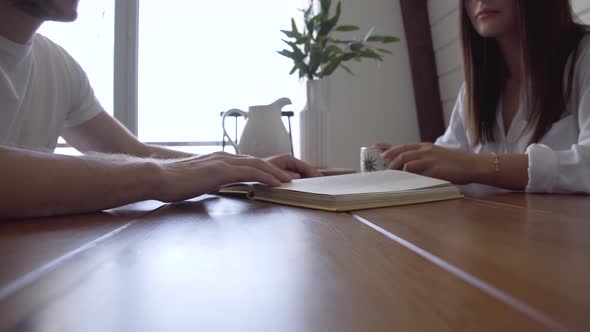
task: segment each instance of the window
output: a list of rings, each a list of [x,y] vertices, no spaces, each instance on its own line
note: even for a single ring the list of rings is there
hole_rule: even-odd
[[[85,71],[97,97],[107,112],[113,115],[113,81],[114,19],[115,0],[104,0],[100,1],[81,1],[79,5],[79,17],[77,21],[71,23],[47,22],[38,31],[61,46],[77,60]]]
[[[107,112],[116,116],[145,142],[161,142],[168,143],[189,142],[200,147],[183,150],[200,153],[210,152],[221,149],[222,132],[220,112],[233,108],[247,109],[251,105],[268,104],[281,97],[289,97],[294,104],[284,110],[300,111],[305,103],[305,90],[296,76],[288,75],[293,63],[275,52],[285,48],[280,30],[290,28],[290,17],[301,17],[299,10],[307,6],[310,0],[259,0],[252,2],[237,0],[202,2],[191,0],[170,0],[165,2],[132,0],[125,1],[105,0],[100,1],[81,1],[79,5],[79,19],[71,24],[46,22],[39,31],[65,48],[84,68],[99,100]],[[298,150],[298,123],[295,117],[292,122],[294,149]],[[234,132],[234,121],[228,121],[230,132]],[[122,93],[114,95],[115,88]]]
[[[281,97],[290,97],[294,104],[289,109],[297,111],[301,109],[305,100],[304,91],[297,77],[288,75],[292,65],[289,59],[284,58],[275,52],[285,48],[280,30],[290,28],[290,18],[300,14],[296,9],[305,7],[306,0],[266,0],[248,1],[238,0],[201,2],[192,0],[170,0],[165,2],[141,1],[139,11],[139,33],[138,134],[141,141],[153,141],[220,142],[222,137],[220,112],[235,108],[246,110],[249,105],[268,104]],[[229,126],[234,126],[234,121],[229,121]]]

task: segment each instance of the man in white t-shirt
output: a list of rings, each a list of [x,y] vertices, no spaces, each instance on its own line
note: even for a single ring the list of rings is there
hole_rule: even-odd
[[[84,72],[73,58],[60,47],[36,32],[44,21],[74,21],[77,16],[77,0],[0,0],[0,219],[86,212],[110,208],[141,200],[154,199],[167,202],[187,199],[213,191],[224,184],[240,181],[259,181],[273,186],[300,176],[318,176],[318,172],[308,165],[290,156],[279,156],[265,160],[244,156],[236,156],[223,153],[197,156],[146,145],[140,142],[119,123],[105,112],[97,100]],[[59,136],[63,136],[67,142],[82,152],[99,152],[76,157],[53,154]]]

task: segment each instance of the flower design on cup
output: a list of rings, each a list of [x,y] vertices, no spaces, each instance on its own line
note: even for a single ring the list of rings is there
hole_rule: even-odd
[[[372,172],[377,170],[377,160],[373,158],[373,157],[369,155],[370,156],[365,156],[363,160],[363,170],[366,172]]]

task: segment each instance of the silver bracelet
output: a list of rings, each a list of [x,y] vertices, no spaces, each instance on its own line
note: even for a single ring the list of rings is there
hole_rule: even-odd
[[[499,156],[495,152],[491,152],[493,158],[493,162],[495,167],[495,171],[496,173],[500,173],[501,169],[501,164]]]

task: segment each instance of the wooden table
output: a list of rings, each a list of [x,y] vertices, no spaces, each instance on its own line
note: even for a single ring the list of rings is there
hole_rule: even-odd
[[[145,202],[97,214],[0,222],[0,331],[497,331],[590,330],[590,196],[541,196],[510,194],[347,213],[331,213],[249,201],[236,198],[209,196],[178,204],[166,205],[155,202]]]

